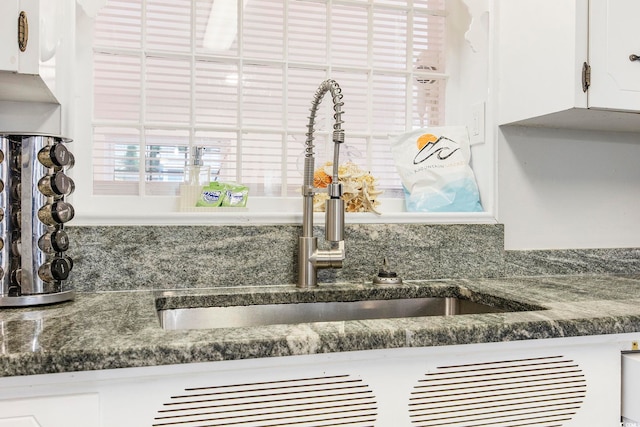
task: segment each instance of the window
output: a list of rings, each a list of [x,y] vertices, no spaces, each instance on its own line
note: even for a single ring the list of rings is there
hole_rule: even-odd
[[[387,194],[401,187],[390,153],[387,137],[422,125],[444,125],[444,94],[446,79],[444,59],[445,12],[443,0],[109,0],[95,19],[93,50],[93,194],[98,195],[175,195],[192,146],[205,146],[204,160],[218,180],[240,182],[250,187],[251,195],[286,196],[299,194],[307,117],[313,93],[325,78],[334,78],[340,85],[344,95],[345,144],[341,147],[341,161],[351,160],[371,171]],[[326,100],[316,123],[316,167],[331,159],[331,103]]]

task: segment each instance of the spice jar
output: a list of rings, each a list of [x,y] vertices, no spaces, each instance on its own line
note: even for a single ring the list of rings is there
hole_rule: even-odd
[[[62,172],[55,172],[53,175],[46,175],[41,178],[38,183],[38,188],[40,192],[46,196],[53,197],[67,195],[71,194],[75,188],[75,185],[72,179]]]
[[[41,164],[45,166],[50,168],[55,167],[63,167],[68,164],[70,159],[69,152],[63,143],[57,143],[52,145],[43,147],[38,153],[37,157]]]
[[[69,239],[67,233],[63,230],[54,230],[48,232],[40,237],[38,241],[38,246],[42,251],[46,253],[63,252],[68,250],[69,246]]]
[[[73,208],[70,204],[63,201],[57,201],[55,202],[46,204],[38,210],[38,219],[43,223],[49,225],[63,224],[69,221],[73,218],[75,213]]]

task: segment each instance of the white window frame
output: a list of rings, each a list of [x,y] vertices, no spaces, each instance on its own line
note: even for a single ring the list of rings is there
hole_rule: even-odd
[[[91,90],[82,90],[92,86],[91,71],[92,40],[80,36],[77,40],[77,50],[78,54],[76,72],[78,90],[74,106],[73,149],[80,163],[73,172],[75,178],[80,184],[71,199],[77,211],[75,225],[170,224],[300,224],[302,203],[301,197],[250,197],[250,209],[246,212],[186,213],[176,211],[177,202],[175,196],[93,196],[92,174],[91,170],[92,144],[91,109],[92,101]],[[371,213],[347,215],[347,223],[414,223],[418,222],[441,223],[495,223],[494,206],[495,181],[494,176],[495,151],[493,147],[494,135],[487,131],[484,157],[488,157],[492,164],[484,175],[486,192],[481,190],[485,212],[477,213],[413,213],[403,212],[404,199],[385,198],[380,209],[383,215],[376,215]],[[78,22],[78,33],[86,30],[91,20],[81,16]],[[487,108],[487,124],[491,118],[491,108]],[[487,105],[492,105],[488,96]],[[316,214],[319,218],[324,214]]]

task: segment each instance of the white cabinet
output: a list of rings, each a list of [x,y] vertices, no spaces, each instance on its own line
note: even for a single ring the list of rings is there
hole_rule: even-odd
[[[0,400],[0,427],[99,427],[99,406],[98,393],[76,395],[59,395],[16,399]]]
[[[590,108],[599,108],[640,112],[640,27],[637,22],[640,15],[640,3],[636,0],[589,0],[589,62],[591,66],[591,84],[587,92],[588,96],[588,104]],[[639,56],[636,60],[629,59],[633,55]]]
[[[0,130],[6,132],[15,132],[63,134],[71,138],[74,81],[76,0],[8,0],[0,2]],[[20,49],[18,41],[19,18],[21,14],[25,15],[28,28],[28,38],[24,52]]]
[[[640,11],[640,2],[632,0],[500,0],[498,4],[497,24],[498,52],[498,116],[500,125],[513,124],[567,128],[622,131],[640,131],[640,65],[640,60],[632,61],[628,58],[633,54],[640,55],[640,27],[634,22]]]
[[[18,68],[18,52],[19,52],[17,40],[18,24],[18,0],[8,0],[0,3],[0,70],[17,72]]]
[[[11,0],[0,3],[0,70],[34,75],[38,74],[39,62],[39,40],[40,34],[39,29],[40,11],[39,0]],[[19,43],[19,32],[22,36]]]
[[[638,424],[640,421],[640,405],[637,403],[640,402],[640,352],[627,353],[622,355],[622,417],[629,421],[629,426],[632,423]]]
[[[59,103],[65,96],[65,92],[73,74],[71,65],[75,54],[75,0],[10,0],[0,2],[0,101],[37,102]],[[23,50],[19,45],[18,36],[21,19],[24,23],[22,32],[29,35],[24,39]]]
[[[45,424],[46,412],[40,415],[41,426],[136,427],[163,425],[249,426],[254,425],[339,425],[389,427],[414,425],[455,427],[524,425],[537,426],[560,425],[564,427],[613,426],[620,423],[620,351],[629,349],[639,334],[629,334],[436,347],[392,349],[178,365],[5,378],[0,378],[0,417],[13,416],[21,422],[54,395],[72,399],[85,399],[88,410],[81,415],[72,412],[81,405],[72,403],[53,405],[50,416],[57,416],[70,407],[65,424]],[[26,412],[16,407],[17,402],[31,402]],[[76,423],[84,416],[85,424]]]

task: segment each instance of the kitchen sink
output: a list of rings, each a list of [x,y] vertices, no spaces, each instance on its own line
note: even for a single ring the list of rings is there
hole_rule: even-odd
[[[375,319],[435,316],[445,316],[488,313],[497,313],[509,311],[520,311],[524,309],[511,306],[504,309],[497,306],[487,305],[456,297],[421,297],[416,298],[382,299],[373,300],[289,303],[178,308],[158,310],[161,326],[168,330],[226,328],[269,325]]]

